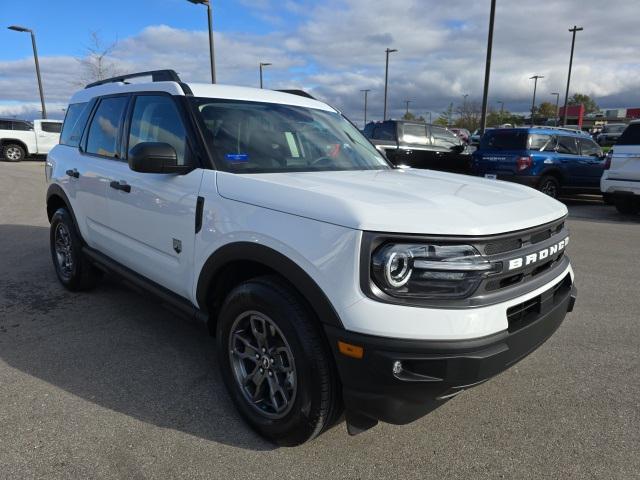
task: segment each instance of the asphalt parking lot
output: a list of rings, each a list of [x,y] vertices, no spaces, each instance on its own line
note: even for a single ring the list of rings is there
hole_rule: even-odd
[[[577,276],[578,298],[576,309],[548,342],[512,369],[453,400],[420,421],[401,427],[383,424],[357,437],[348,437],[343,423],[302,448],[277,448],[258,437],[242,422],[229,400],[217,371],[213,341],[200,326],[173,315],[151,298],[144,297],[109,279],[91,293],[73,294],[59,286],[50,261],[44,199],[43,162],[0,163],[0,448],[0,479],[45,478],[261,478],[399,478],[640,478],[640,216],[624,217],[592,196],[569,201],[572,238],[569,250]]]

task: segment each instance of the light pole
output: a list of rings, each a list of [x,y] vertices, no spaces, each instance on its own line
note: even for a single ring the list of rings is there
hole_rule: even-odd
[[[488,93],[490,74],[491,56],[492,50],[493,34],[496,2],[497,0],[491,0],[489,27],[487,45],[487,50],[485,70],[485,77],[483,93],[482,111],[481,115],[480,130],[480,134],[484,133],[486,126],[487,109]]]
[[[362,89],[364,90],[359,90],[364,93],[364,126],[366,126],[367,122],[367,102],[368,92],[371,90],[369,89]]]
[[[533,128],[534,124],[535,104],[535,103],[537,84],[538,79],[541,79],[545,77],[540,75],[535,75],[531,77],[530,78],[530,79],[534,79],[534,86],[532,103],[531,112],[531,125]]]
[[[568,74],[566,90],[564,105],[563,118],[563,125],[566,126],[567,122],[567,111],[570,82],[572,67],[572,63],[574,51],[576,31],[582,31],[584,27],[579,27],[575,26],[568,31],[572,33],[572,40],[570,58]]]
[[[554,122],[554,126],[558,126],[558,119],[559,99],[559,95],[561,95],[557,92],[553,92],[550,94],[556,96],[556,104]]]
[[[208,21],[209,44],[210,56],[211,80],[214,85],[216,82],[215,62],[214,49],[214,42],[212,20],[212,10],[210,0],[188,0],[190,3],[206,5],[207,9]]]
[[[384,101],[383,122],[387,117],[387,105],[388,85],[388,81],[389,59],[389,54],[397,51],[397,49],[393,49],[387,48],[386,51],[386,57],[385,76],[384,97]]]
[[[272,63],[264,62],[260,62],[259,65],[259,73],[260,87],[262,90],[263,86],[263,67],[270,66],[272,65]]]
[[[45,106],[44,95],[40,71],[35,36],[34,32],[30,29],[23,27],[14,25],[8,27],[8,29],[19,32],[28,32],[31,36],[35,65],[40,97],[42,110],[41,115],[43,119],[47,118],[46,108]]]
[[[410,100],[405,100],[406,107],[406,111],[405,116],[408,116],[409,112],[409,108]]]
[[[499,119],[501,125],[502,123],[502,121],[504,109],[504,102],[502,101],[497,101],[497,103],[501,105],[500,110],[500,114]]]

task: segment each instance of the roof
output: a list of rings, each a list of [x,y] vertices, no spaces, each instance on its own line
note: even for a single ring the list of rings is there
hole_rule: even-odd
[[[555,134],[562,133],[571,136],[576,136],[580,137],[589,136],[589,134],[581,131],[568,128],[554,127],[539,127],[536,126],[532,127],[523,127],[501,128],[492,128],[491,130],[498,132],[505,131],[509,132],[516,131],[536,133],[553,135]],[[485,129],[489,131],[489,128]]]
[[[317,100],[298,95],[271,90],[239,86],[202,83],[183,83],[190,88],[194,97],[203,97],[221,99],[251,101],[297,106],[335,112],[333,108],[326,104]],[[164,92],[174,95],[181,96],[186,95],[180,83],[169,81],[161,81],[159,82],[131,83],[117,82],[107,83],[83,89],[75,93],[70,100],[69,104],[86,102],[95,97],[100,96],[121,93],[128,93],[141,91]]]

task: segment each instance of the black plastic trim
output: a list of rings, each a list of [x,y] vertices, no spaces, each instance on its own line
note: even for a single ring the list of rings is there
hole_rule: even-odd
[[[140,288],[153,295],[163,302],[173,307],[181,313],[189,317],[206,323],[208,317],[195,306],[187,299],[173,292],[126,267],[98,251],[87,246],[83,246],[83,254],[87,256],[91,262],[100,268],[107,271]]]
[[[210,256],[203,266],[198,280],[196,298],[201,310],[207,312],[208,306],[208,294],[215,281],[216,275],[227,265],[235,261],[252,261],[263,265],[280,274],[298,290],[307,300],[321,322],[343,329],[343,325],[333,306],[322,290],[304,270],[289,258],[266,246],[249,242],[236,242],[222,247]]]
[[[195,232],[196,234],[200,232],[202,227],[203,220],[203,216],[204,204],[205,200],[203,196],[198,196],[197,198],[195,216]]]
[[[122,75],[100,80],[86,85],[85,89],[91,88],[97,86],[111,83],[124,82],[128,79],[148,76],[152,76],[152,82],[171,81],[181,83],[181,80],[178,74],[172,69],[163,69],[161,70],[155,70]]]

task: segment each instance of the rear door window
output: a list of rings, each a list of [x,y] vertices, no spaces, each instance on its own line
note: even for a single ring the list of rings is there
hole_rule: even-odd
[[[403,138],[404,142],[414,144],[426,145],[428,141],[427,136],[426,126],[422,124],[418,124],[404,123],[402,126],[402,130]]]
[[[460,144],[460,139],[452,132],[442,127],[432,126],[431,129],[431,134],[433,138],[434,145],[447,149]]]
[[[6,121],[0,120],[0,130],[12,130],[12,125],[10,121]]]
[[[640,145],[640,123],[631,124],[626,128],[617,142],[617,145]]]
[[[546,134],[530,134],[528,141],[529,146],[529,150],[540,151],[548,151],[553,149],[554,145],[553,136]]]
[[[565,154],[578,155],[579,153],[577,146],[575,137],[560,135],[557,141],[557,152],[561,154]]]
[[[87,138],[86,152],[112,158],[119,157],[119,134],[122,122],[124,110],[127,104],[128,97],[124,96],[108,97],[102,99],[91,121]]]
[[[41,122],[41,127],[42,131],[52,133],[60,133],[61,131],[61,124],[57,122]]]
[[[13,130],[25,131],[29,131],[33,129],[33,127],[30,123],[26,122],[13,122]]]
[[[375,126],[373,133],[373,137],[374,139],[390,141],[395,141],[396,137],[395,130],[395,124],[389,122],[385,122]]]

